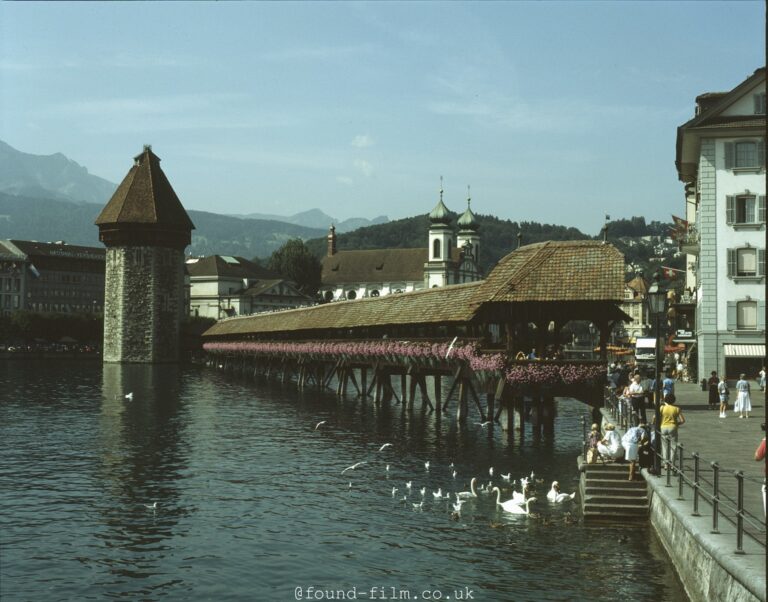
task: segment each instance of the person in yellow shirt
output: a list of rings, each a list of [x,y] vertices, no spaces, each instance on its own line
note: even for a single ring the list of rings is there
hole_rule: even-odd
[[[678,427],[685,423],[685,419],[680,408],[675,405],[676,399],[674,394],[670,393],[664,397],[664,402],[660,410],[660,418],[661,416],[660,428],[662,439],[665,443],[664,448],[664,456],[665,460],[669,460],[670,456],[670,450],[673,439],[676,446],[678,438]]]

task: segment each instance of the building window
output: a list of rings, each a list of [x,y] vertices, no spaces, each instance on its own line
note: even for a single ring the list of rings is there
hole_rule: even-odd
[[[754,105],[754,114],[765,115],[766,113],[766,93],[762,92],[753,95]]]
[[[440,240],[436,238],[433,242],[433,258],[436,259],[440,259],[441,257],[441,247]]]
[[[757,302],[753,301],[741,301],[736,303],[737,330],[752,330],[757,329]]]
[[[764,165],[764,140],[752,141],[729,142],[725,143],[725,168],[730,169],[749,168],[758,169]]]
[[[765,274],[765,250],[751,247],[728,249],[728,277],[763,277]]]
[[[730,195],[726,197],[726,222],[729,224],[750,224],[763,223],[766,221],[765,210],[765,195],[743,194],[745,195]]]

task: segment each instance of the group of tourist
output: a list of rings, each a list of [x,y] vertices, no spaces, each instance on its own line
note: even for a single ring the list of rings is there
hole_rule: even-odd
[[[644,416],[641,416],[637,425],[629,428],[623,437],[619,437],[614,425],[610,423],[605,424],[605,433],[601,436],[599,424],[593,424],[588,439],[587,462],[611,462],[623,459],[629,463],[628,481],[635,479],[637,466],[651,470],[653,466],[653,451],[656,441],[655,432],[649,428]],[[675,405],[676,401],[675,394],[671,391],[665,395],[659,413],[661,418],[659,428],[664,445],[663,452],[665,460],[669,460],[672,446],[678,442],[678,428],[686,422],[680,408]]]
[[[720,413],[719,418],[726,418],[730,393],[725,376],[718,376],[716,371],[712,371],[710,377],[707,382],[708,392],[708,400],[709,408],[713,409],[719,404]],[[738,413],[740,418],[749,418],[749,414],[752,410],[750,392],[751,391],[749,381],[746,380],[746,375],[742,372],[735,386],[736,387],[737,395],[733,408],[734,413]],[[763,369],[760,377],[761,391],[765,389],[765,370]]]

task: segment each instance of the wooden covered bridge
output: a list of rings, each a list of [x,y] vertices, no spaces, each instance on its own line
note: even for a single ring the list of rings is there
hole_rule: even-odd
[[[379,402],[393,400],[408,406],[419,396],[423,408],[443,413],[456,396],[458,421],[466,421],[470,397],[484,420],[500,420],[504,429],[521,426],[529,414],[536,434],[554,427],[554,396],[574,397],[595,406],[602,405],[607,338],[615,322],[630,319],[618,307],[623,298],[624,258],[612,245],[594,241],[549,242],[525,245],[501,259],[484,280],[471,283],[221,320],[204,333],[204,347],[210,363],[245,373],[296,382],[299,387],[335,388],[339,395],[353,394]],[[570,321],[587,321],[600,329],[600,361],[573,361],[557,359],[561,330]],[[540,359],[515,359],[535,348]],[[427,379],[434,380],[431,397]],[[449,379],[445,396],[443,378]]]

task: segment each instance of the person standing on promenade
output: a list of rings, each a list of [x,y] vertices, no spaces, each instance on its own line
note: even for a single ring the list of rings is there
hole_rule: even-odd
[[[759,385],[761,391],[765,391],[766,383],[766,373],[765,366],[763,366],[759,373],[758,378]]]
[[[765,480],[766,470],[765,462],[766,454],[766,439],[764,435],[761,442],[757,448],[755,454],[755,461],[764,461],[764,481],[762,487],[762,491],[764,506],[764,515],[766,515],[766,478]],[[765,422],[760,426],[765,434],[766,427]]]
[[[645,405],[644,401],[645,391],[641,383],[641,376],[639,373],[635,373],[632,383],[628,386],[628,392],[632,409],[632,413],[639,417],[640,420],[644,423],[646,422]]]
[[[682,381],[683,379],[684,365],[681,359],[677,361],[676,368],[676,378],[678,381]]]
[[[677,445],[678,437],[678,428],[686,422],[680,408],[675,405],[676,399],[673,393],[664,398],[664,402],[660,410],[661,421],[660,425],[660,429],[664,446],[664,459],[669,460],[672,441]]]
[[[675,381],[672,377],[671,373],[667,373],[665,377],[662,382],[662,399],[669,394],[674,394]]]
[[[720,376],[720,381],[718,385],[718,392],[720,400],[720,418],[725,418],[728,404],[729,394],[729,390],[724,376]]]
[[[737,395],[736,401],[734,407],[734,412],[740,412],[740,418],[749,418],[749,413],[751,410],[750,387],[749,383],[745,377],[746,375],[742,373],[738,382],[736,383]]]
[[[715,409],[719,401],[718,388],[719,383],[719,379],[716,371],[712,371],[710,377],[707,382],[708,388],[708,397],[709,409]]]

